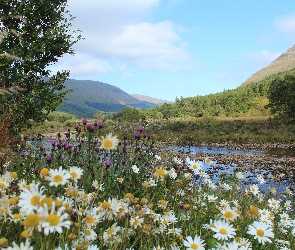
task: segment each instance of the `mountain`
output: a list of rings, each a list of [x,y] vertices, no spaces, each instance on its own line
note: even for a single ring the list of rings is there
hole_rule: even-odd
[[[293,46],[283,53],[272,62],[271,64],[264,68],[258,71],[249,78],[243,83],[240,85],[243,86],[260,81],[267,77],[283,72],[291,70],[295,68],[295,45],[293,45]]]
[[[156,104],[151,102],[139,100],[128,94],[119,88],[115,86],[105,83],[97,81],[85,80],[78,80],[70,79],[65,82],[65,90],[73,89],[73,91],[66,96],[66,100],[64,101],[62,106],[57,109],[57,110],[74,114],[78,118],[92,118],[96,111],[109,112],[119,112],[128,107],[135,108],[147,109],[156,106]]]
[[[150,97],[148,96],[136,94],[129,94],[133,97],[141,101],[152,103],[156,105],[160,105],[166,103],[173,103],[170,101],[164,100]]]

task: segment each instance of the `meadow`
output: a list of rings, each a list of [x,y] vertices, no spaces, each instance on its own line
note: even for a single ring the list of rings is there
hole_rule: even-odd
[[[249,182],[245,177],[246,173],[237,167],[230,173],[221,173],[217,180],[207,170],[209,166],[218,169],[217,159],[209,158],[200,159],[168,150],[166,144],[161,143],[160,132],[154,136],[153,126],[124,127],[118,123],[106,124],[96,121],[84,120],[66,132],[54,133],[48,148],[42,144],[42,137],[26,134],[9,142],[13,153],[8,161],[1,166],[0,187],[1,191],[0,206],[0,249],[124,249],[256,249],[295,249],[295,224],[293,187],[287,186],[279,190],[272,186],[267,190],[260,188],[270,181],[279,183],[284,176],[278,172],[274,175],[256,175],[253,181]],[[120,136],[115,133],[121,129]]]

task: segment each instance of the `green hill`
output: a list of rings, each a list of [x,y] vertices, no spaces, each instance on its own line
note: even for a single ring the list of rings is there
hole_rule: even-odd
[[[65,82],[65,86],[66,86],[65,90],[72,89],[73,91],[66,96],[66,100],[64,101],[62,106],[56,110],[74,114],[78,118],[92,118],[94,114],[97,110],[104,112],[118,112],[123,110],[124,108],[131,107],[143,109],[147,109],[155,106],[157,104],[145,101],[141,101],[133,97],[117,87],[109,84],[97,81],[83,80],[77,80],[71,79]]]
[[[264,68],[258,71],[249,78],[243,83],[240,85],[243,86],[260,81],[269,76],[279,74],[277,73],[285,72],[290,70],[295,69],[295,45],[293,45],[293,46],[283,53],[271,63],[271,64]]]

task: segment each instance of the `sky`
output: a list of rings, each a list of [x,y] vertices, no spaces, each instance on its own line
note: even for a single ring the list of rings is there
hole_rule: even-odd
[[[68,9],[72,15],[76,17],[72,22],[72,30],[80,28],[84,39],[74,45],[75,55],[64,55],[59,62],[51,67],[53,73],[59,70],[71,70],[70,79],[93,80],[110,84],[118,87],[129,94],[139,94],[173,102],[177,98],[183,98],[217,93],[225,90],[234,89],[240,85],[255,72],[267,66],[281,54],[295,44],[295,0],[150,0],[68,0]]]

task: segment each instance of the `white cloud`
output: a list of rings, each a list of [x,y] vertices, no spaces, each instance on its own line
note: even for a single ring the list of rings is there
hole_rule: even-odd
[[[261,51],[256,53],[251,53],[244,56],[249,62],[253,63],[258,66],[261,67],[265,67],[272,63],[281,53],[272,53],[268,51],[264,50]]]
[[[83,37],[86,39],[78,42],[74,47],[77,54],[80,54],[79,63],[86,65],[90,65],[86,72],[93,71],[95,67],[99,67],[98,72],[102,73],[117,68],[117,64],[124,64],[128,67],[133,67],[138,66],[142,68],[156,70],[179,70],[193,67],[193,62],[189,53],[186,48],[186,43],[182,40],[180,35],[183,31],[171,21],[163,21],[154,23],[150,22],[143,22],[143,20],[148,20],[150,10],[158,5],[161,0],[139,0],[135,1],[131,0],[115,0],[101,1],[85,0],[83,1],[71,0],[68,2],[70,11],[76,18],[73,22],[73,28],[81,28]],[[82,72],[84,67],[69,61],[68,63],[75,68],[73,71]],[[99,62],[101,66],[91,66],[95,62]],[[130,75],[130,70],[126,69],[125,75]],[[83,60],[90,60],[88,62]]]
[[[275,19],[274,24],[274,25],[279,31],[283,33],[288,34],[294,35],[295,31],[295,13],[294,13]]]
[[[79,53],[75,53],[74,57],[70,55],[67,55],[60,59],[58,64],[50,66],[49,68],[54,74],[58,71],[65,70],[70,70],[71,74],[71,78],[73,75],[74,77],[79,76],[90,76],[95,74],[99,75],[100,74],[104,74],[110,72],[114,70],[113,66],[107,61],[106,60],[102,60],[91,55],[87,54]]]

